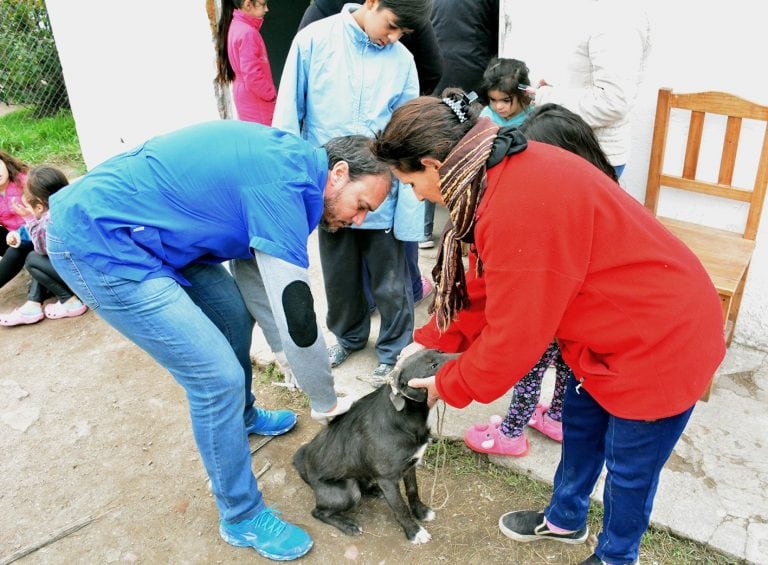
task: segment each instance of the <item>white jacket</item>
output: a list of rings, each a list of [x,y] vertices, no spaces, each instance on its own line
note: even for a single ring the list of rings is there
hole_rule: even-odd
[[[650,47],[650,27],[646,13],[629,2],[614,0],[588,0],[583,2],[573,1],[572,7],[580,7],[570,24],[572,52],[563,54],[563,75],[556,77],[543,77],[549,85],[538,88],[535,99],[536,104],[558,103],[579,114],[593,129],[602,148],[613,166],[626,164],[629,156],[631,136],[630,132],[629,115],[634,105]]]

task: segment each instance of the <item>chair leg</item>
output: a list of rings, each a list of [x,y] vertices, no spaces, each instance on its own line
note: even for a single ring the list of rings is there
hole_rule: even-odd
[[[749,270],[749,265],[748,265],[737,287],[737,289],[731,300],[730,311],[726,319],[726,324],[729,320],[732,325],[729,333],[726,337],[726,342],[727,346],[730,346],[735,330],[736,322],[740,308],[745,285]]]

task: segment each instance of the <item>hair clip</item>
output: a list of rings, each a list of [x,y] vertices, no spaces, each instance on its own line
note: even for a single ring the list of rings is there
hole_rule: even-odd
[[[465,122],[468,118],[467,113],[472,102],[478,99],[478,95],[473,91],[467,94],[463,93],[462,92],[460,100],[454,100],[446,97],[442,98],[442,102],[448,106],[454,113],[457,117],[460,123]]]

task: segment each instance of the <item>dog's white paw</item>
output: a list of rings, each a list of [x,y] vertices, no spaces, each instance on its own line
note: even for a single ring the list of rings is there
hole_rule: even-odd
[[[424,528],[420,528],[419,530],[410,542],[416,545],[423,544],[429,542],[432,538],[430,533]]]
[[[421,520],[422,521],[427,522],[431,521],[435,519],[436,515],[434,511],[430,509]]]

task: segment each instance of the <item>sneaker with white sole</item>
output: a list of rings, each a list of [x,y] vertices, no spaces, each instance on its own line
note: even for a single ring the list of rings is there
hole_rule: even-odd
[[[518,511],[506,513],[499,518],[499,527],[502,533],[513,540],[521,542],[530,542],[545,539],[549,539],[569,544],[579,544],[584,542],[587,538],[589,531],[587,526],[573,532],[565,533],[555,533],[548,528],[544,513],[535,511]]]
[[[240,547],[251,547],[262,556],[272,560],[282,561],[293,560],[305,555],[311,549],[313,542],[309,534],[299,527],[284,521],[278,517],[279,512],[271,508],[267,508],[251,518],[237,523],[221,520],[219,532],[223,540],[232,545]]]
[[[289,410],[270,410],[254,407],[256,413],[256,417],[250,424],[246,426],[246,431],[248,435],[253,434],[268,436],[276,436],[284,434],[291,430],[297,424],[297,417],[295,413]]]
[[[355,401],[356,399],[350,396],[343,397],[337,397],[337,401],[333,408],[325,412],[322,412],[311,409],[310,416],[312,419],[324,425],[326,425],[335,417],[347,412]]]

